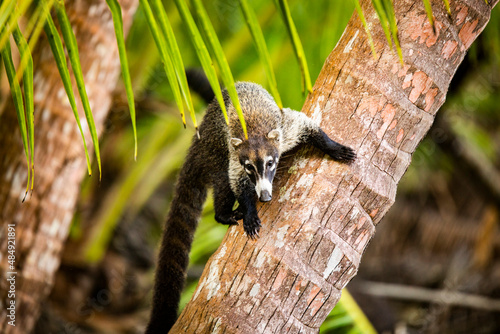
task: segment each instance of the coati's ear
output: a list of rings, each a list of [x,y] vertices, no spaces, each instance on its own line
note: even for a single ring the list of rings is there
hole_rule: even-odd
[[[236,148],[240,145],[241,145],[243,141],[241,139],[237,138],[231,138],[230,142],[233,147]]]
[[[281,131],[279,129],[275,129],[271,131],[270,131],[268,135],[267,136],[269,139],[273,139],[280,140],[281,136]]]

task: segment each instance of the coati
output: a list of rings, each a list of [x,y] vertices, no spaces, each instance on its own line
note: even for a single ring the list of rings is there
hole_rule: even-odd
[[[229,119],[229,127],[226,123],[218,103],[215,99],[207,108],[206,114],[199,128],[199,136],[194,137],[178,180],[162,240],[155,282],[151,318],[145,333],[167,333],[176,321],[178,305],[183,287],[189,259],[189,253],[193,237],[207,193],[207,187],[213,187],[215,218],[218,223],[229,225],[238,225],[238,220],[243,219],[243,228],[249,238],[254,239],[258,237],[261,224],[256,207],[256,198],[265,203],[272,199],[272,184],[281,155],[302,143],[311,144],[338,161],[345,162],[352,161],[357,156],[352,149],[330,139],[315,122],[302,113],[286,108],[280,109],[267,91],[256,83],[238,82],[236,88],[247,126],[248,139],[245,139],[237,114],[226,92],[224,92],[224,99]],[[235,201],[239,202],[239,207],[233,211]]]

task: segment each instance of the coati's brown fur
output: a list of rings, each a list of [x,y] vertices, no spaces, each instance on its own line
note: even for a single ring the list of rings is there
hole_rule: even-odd
[[[236,84],[236,88],[245,118],[248,132],[248,139],[244,138],[242,129],[233,105],[225,92],[225,102],[229,117],[229,127],[226,123],[218,103],[215,99],[208,107],[199,131],[200,136],[194,138],[178,179],[175,194],[167,220],[159,255],[154,291],[151,317],[146,333],[167,333],[176,321],[178,305],[184,284],[192,240],[209,187],[213,187],[215,218],[221,224],[236,225],[238,220],[243,219],[243,228],[249,238],[257,238],[261,223],[256,210],[256,198],[266,202],[272,198],[272,183],[280,155],[302,143],[311,144],[331,156],[336,161],[349,162],[356,158],[353,150],[330,139],[319,127],[316,123],[302,113],[286,108],[280,110],[268,92],[258,84],[242,82]],[[239,204],[238,210],[232,211],[236,200]]]

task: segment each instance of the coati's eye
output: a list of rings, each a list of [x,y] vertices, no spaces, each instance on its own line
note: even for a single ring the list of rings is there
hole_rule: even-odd
[[[253,171],[254,169],[253,165],[246,163],[244,166],[244,168],[248,171]]]
[[[269,167],[269,168],[273,166],[274,163],[273,160],[270,160],[269,162],[268,160],[267,167]]]

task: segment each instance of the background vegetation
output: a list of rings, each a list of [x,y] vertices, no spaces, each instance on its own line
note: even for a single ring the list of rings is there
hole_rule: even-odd
[[[451,91],[435,125],[414,155],[412,164],[401,183],[396,204],[381,224],[362,261],[359,276],[348,286],[378,331],[400,328],[448,330],[452,332],[469,332],[473,329],[492,333],[500,328],[499,308],[490,307],[500,296],[500,236],[498,230],[500,194],[500,142],[500,114],[497,107],[500,99],[500,12],[496,7],[487,29],[473,46],[452,85]],[[140,7],[127,41],[127,50],[136,103],[138,147],[138,162],[134,162],[134,136],[131,126],[125,89],[120,85],[115,93],[114,105],[101,141],[102,177],[85,178],[70,235],[53,291],[36,329],[40,333],[55,332],[63,329],[69,332],[136,332],[143,326],[148,316],[150,295],[157,245],[172,195],[173,184],[194,131],[191,123],[184,129],[157,50]],[[354,2],[338,0],[288,1],[305,51],[312,80],[316,78],[325,59],[335,45],[354,10]],[[266,86],[266,78],[237,2],[228,0],[204,1],[236,80],[256,82]],[[284,26],[272,1],[256,0],[252,4],[265,35],[283,104],[299,111],[305,98],[301,91],[300,71]],[[213,206],[209,201],[197,232],[191,255],[189,282],[183,303],[187,302],[206,261],[219,244],[227,228],[213,221]],[[482,305],[450,305],[447,299],[419,300],[406,289],[395,298],[389,294],[394,285],[430,289],[436,293],[446,291],[490,298]],[[167,1],[165,5],[179,44],[185,67],[198,69],[200,65],[175,5]],[[323,333],[336,330],[367,332],[364,321],[352,321],[357,315],[355,306],[346,311],[348,301],[335,309],[322,328]],[[205,102],[193,96],[198,119],[202,117]],[[9,94],[3,83],[2,100]],[[375,286],[374,281],[387,284]]]

